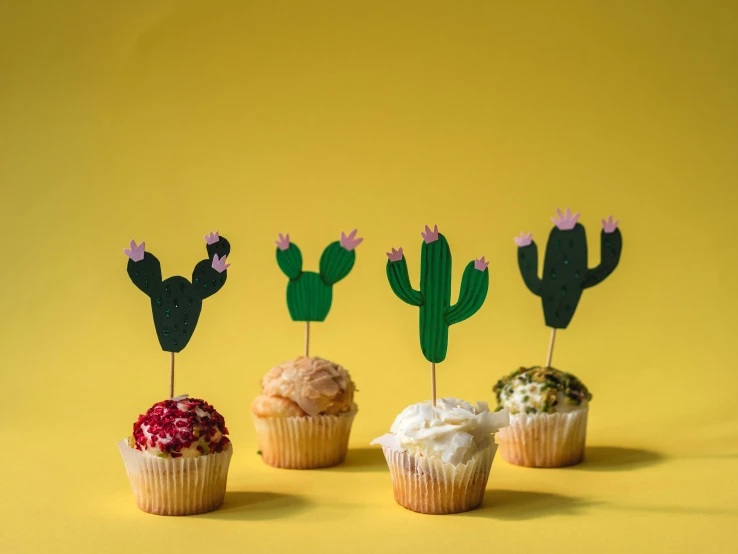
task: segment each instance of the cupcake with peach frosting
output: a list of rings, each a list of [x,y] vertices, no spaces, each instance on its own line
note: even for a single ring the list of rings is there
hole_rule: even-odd
[[[272,368],[261,381],[262,393],[252,402],[252,413],[256,427],[259,446],[264,462],[274,467],[296,469],[308,469],[333,466],[342,463],[345,458],[351,426],[358,408],[353,400],[355,386],[346,369],[339,365],[319,357],[300,357]]]
[[[133,436],[118,443],[138,507],[145,512],[161,515],[191,515],[211,511],[219,507],[224,499],[228,469],[232,451],[224,418],[207,401],[182,396],[156,403],[133,424]]]

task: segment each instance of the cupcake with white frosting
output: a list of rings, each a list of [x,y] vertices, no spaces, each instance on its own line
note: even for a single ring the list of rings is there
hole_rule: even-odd
[[[118,443],[138,507],[145,512],[161,515],[192,515],[214,510],[222,504],[225,494],[227,475],[232,449],[224,419],[212,406],[203,400],[181,396],[155,404],[134,423],[132,436]]]
[[[398,415],[388,433],[371,442],[382,446],[391,474],[395,500],[404,507],[413,511],[428,514],[446,514],[462,512],[476,508],[481,504],[497,446],[494,440],[495,433],[508,424],[508,410],[490,412],[486,402],[478,402],[476,406],[456,398],[443,398],[438,400],[435,407],[428,401],[409,406]]]
[[[345,460],[352,423],[358,409],[353,399],[356,388],[346,369],[339,365],[319,357],[300,357],[272,368],[261,381],[262,394],[256,397],[251,408],[256,428],[259,447],[264,462],[273,467],[293,469],[311,469],[338,465]]]
[[[592,396],[585,385],[571,374],[551,368],[536,367],[521,368],[499,381],[494,388],[498,402],[497,410],[506,409],[510,411],[510,425],[499,433],[497,437],[503,459],[517,465],[532,467],[560,467],[577,464],[583,460],[585,447],[588,406]]]

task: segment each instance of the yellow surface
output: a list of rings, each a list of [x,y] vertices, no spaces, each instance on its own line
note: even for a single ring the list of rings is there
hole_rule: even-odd
[[[738,8],[735,2],[190,2],[52,2],[8,0],[0,3],[0,223],[4,242],[0,328],[4,434],[0,487],[0,552],[203,552],[730,552],[736,545],[738,431],[736,349],[738,78],[736,68]],[[395,506],[382,456],[368,445],[404,406],[429,396],[428,366],[419,351],[416,310],[395,298],[384,279],[385,250],[403,245],[417,284],[421,225],[438,222],[456,257],[454,292],[465,262],[484,253],[491,261],[491,289],[480,313],[451,330],[449,357],[439,368],[439,394],[489,400],[495,379],[521,364],[542,363],[548,338],[539,301],[526,290],[517,271],[513,235],[528,229],[543,243],[553,208],[569,206],[582,212],[595,264],[599,218],[611,212],[620,218],[625,242],[621,266],[602,286],[586,291],[571,327],[559,335],[554,364],[579,375],[593,391],[588,460],[582,467],[533,471],[495,462],[484,507],[470,514],[446,517],[419,516]],[[122,249],[133,236],[160,258],[165,275],[188,274],[204,254],[203,233],[218,229],[233,242],[228,286],[205,302],[195,339],[178,358],[177,390],[207,398],[226,416],[235,447],[225,508],[209,515],[183,519],[157,518],[136,511],[116,445],[138,415],[167,394],[167,356],[157,344],[147,299],[128,281]],[[354,272],[337,286],[329,320],[314,327],[314,351],[348,366],[361,390],[348,464],[330,471],[294,472],[269,469],[260,464],[248,408],[266,369],[301,352],[303,327],[289,319],[284,300],[286,281],[273,259],[276,233],[289,231],[314,270],[323,247],[354,226],[365,236]]]

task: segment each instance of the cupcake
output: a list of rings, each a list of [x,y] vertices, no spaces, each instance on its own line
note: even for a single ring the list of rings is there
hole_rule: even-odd
[[[261,381],[262,393],[252,402],[252,413],[256,427],[258,443],[264,463],[274,467],[292,469],[310,469],[334,466],[342,463],[345,459],[352,422],[357,412],[357,407],[353,400],[355,386],[346,369],[339,365],[319,357],[299,357],[295,360],[286,362],[271,369]]]
[[[228,438],[224,419],[208,402],[183,395],[154,405],[134,423],[132,436],[118,444],[134,494],[137,506],[144,512],[161,515],[190,515],[208,512],[217,509],[223,502],[232,447]]]
[[[409,510],[426,514],[450,514],[472,510],[481,504],[497,447],[493,436],[508,423],[508,411],[490,412],[486,402],[478,402],[476,406],[456,398],[443,398],[438,400],[435,407],[428,401],[408,406],[396,418],[389,432],[371,443],[381,445],[390,470],[395,500]]]
[[[390,287],[396,296],[405,303],[419,308],[419,336],[422,353],[430,365],[432,401],[410,405],[395,420],[390,433],[371,442],[382,446],[390,471],[396,501],[405,508],[427,514],[445,514],[463,512],[476,508],[481,504],[496,448],[493,437],[499,428],[507,424],[508,412],[491,413],[486,403],[480,402],[475,406],[454,398],[436,399],[436,365],[445,360],[448,347],[449,327],[472,317],[484,305],[489,285],[489,262],[483,257],[468,262],[464,271],[457,302],[451,306],[452,257],[448,241],[435,224],[432,229],[427,224],[421,234],[420,290],[413,289],[402,247],[387,252],[386,272]]]
[[[195,265],[191,281],[182,276],[171,276],[164,280],[160,260],[145,248],[145,241],[138,244],[133,240],[123,251],[128,258],[127,273],[134,285],[149,298],[154,326],[162,350],[169,353],[169,400],[157,403],[137,420],[132,438],[118,442],[138,507],[145,512],[163,515],[189,515],[212,511],[223,503],[228,468],[232,452],[223,417],[202,399],[188,399],[187,395],[175,396],[175,355],[183,351],[193,336],[205,301],[221,290],[226,282],[230,265],[226,261],[231,251],[230,242],[217,232],[204,235],[207,257]]]
[[[588,406],[592,396],[586,387],[573,375],[552,368],[532,367],[519,369],[499,381],[494,387],[498,402],[497,410],[508,409],[510,414],[510,425],[499,432],[497,438],[503,459],[512,464],[530,467],[562,467],[580,463],[584,456]]]
[[[572,375],[552,368],[557,332],[568,328],[585,291],[604,282],[617,268],[622,252],[623,240],[618,221],[611,216],[601,220],[599,263],[592,267],[589,260],[587,235],[584,226],[579,222],[580,214],[567,208],[551,218],[555,227],[550,231],[543,260],[543,270],[539,276],[538,246],[529,232],[514,238],[517,248],[518,265],[524,284],[541,302],[545,324],[550,328],[550,338],[544,367],[521,368],[495,385],[499,408],[508,407],[511,414],[511,425],[497,436],[502,457],[510,463],[531,467],[560,467],[579,463],[583,460],[590,393],[584,385]]]

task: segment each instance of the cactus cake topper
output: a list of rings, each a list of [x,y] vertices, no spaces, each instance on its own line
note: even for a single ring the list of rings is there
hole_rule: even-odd
[[[532,239],[532,233],[523,233],[513,239],[518,247],[518,265],[525,284],[532,293],[541,298],[545,322],[552,330],[545,367],[550,367],[553,353],[553,348],[557,329],[565,329],[571,321],[584,290],[594,286],[605,280],[617,268],[622,250],[622,236],[618,228],[619,220],[613,221],[612,215],[602,220],[601,243],[601,259],[599,265],[590,269],[588,265],[587,240],[584,227],[579,223],[579,212],[572,214],[568,207],[565,212],[557,209],[557,217],[551,218],[555,226],[549,236],[543,266],[542,277],[538,277],[538,256],[536,243]]]
[[[293,321],[305,321],[305,357],[309,357],[310,321],[322,322],[326,319],[332,305],[333,285],[347,276],[353,267],[356,257],[355,249],[363,240],[355,229],[347,235],[341,231],[340,239],[328,245],[322,253],[319,264],[319,272],[303,271],[302,256],[300,249],[290,241],[290,234],[279,234],[279,239],[275,242],[277,246],[276,255],[277,262],[281,270],[289,279],[286,294],[288,310]]]
[[[124,252],[128,257],[127,272],[133,283],[150,298],[154,324],[159,342],[163,350],[171,353],[170,360],[170,398],[174,397],[174,354],[183,350],[189,342],[198,322],[203,300],[218,292],[226,282],[229,264],[225,261],[230,252],[230,243],[216,231],[204,236],[208,258],[197,263],[193,271],[191,283],[186,277],[174,276],[163,280],[159,261],[152,253],[145,251],[145,242],[138,244],[132,239],[130,243],[130,249],[126,248]]]
[[[436,391],[435,364],[444,361],[448,346],[448,331],[450,326],[469,318],[479,310],[485,301],[489,285],[489,263],[482,257],[467,264],[463,274],[458,301],[451,306],[451,275],[452,261],[450,249],[444,235],[439,232],[436,224],[432,230],[426,225],[422,237],[420,291],[413,289],[409,279],[407,264],[401,247],[387,252],[388,259],[386,269],[388,280],[393,291],[398,298],[406,303],[419,308],[419,325],[421,349],[425,357],[431,364],[432,397],[433,407],[436,403]]]

